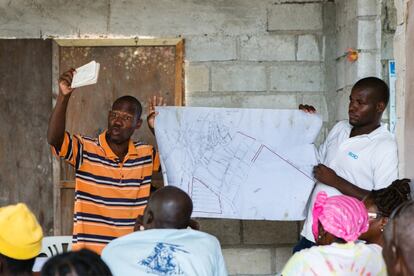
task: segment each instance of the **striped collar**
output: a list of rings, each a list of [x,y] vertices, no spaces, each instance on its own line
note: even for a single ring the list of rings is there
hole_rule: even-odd
[[[107,130],[105,130],[99,135],[98,140],[98,142],[101,147],[104,151],[107,157],[114,159],[117,159],[118,157],[112,150],[109,145],[106,139],[106,134]],[[129,142],[128,151],[124,159],[127,160],[129,156],[130,157],[133,156],[138,156],[138,152],[132,140],[130,138]]]

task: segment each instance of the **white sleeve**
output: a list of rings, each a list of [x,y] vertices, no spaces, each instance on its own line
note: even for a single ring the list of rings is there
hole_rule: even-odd
[[[320,163],[324,163],[326,156],[328,146],[330,142],[333,138],[335,136],[344,128],[347,123],[347,121],[341,121],[336,124],[333,127],[329,132],[323,143],[320,146],[318,152],[318,162]]]
[[[317,155],[318,163],[322,163],[323,162],[325,158],[327,145],[327,140],[328,142],[327,137],[324,142],[320,145],[318,152],[318,157]]]
[[[394,140],[389,141],[385,141],[378,145],[376,153],[372,163],[373,169],[373,181],[374,189],[376,190],[388,187],[392,182],[398,178],[398,159],[397,146]]]
[[[226,276],[228,275],[225,262],[223,257],[221,248],[220,243],[216,239],[217,244],[216,248],[217,264],[215,271],[215,276]]]

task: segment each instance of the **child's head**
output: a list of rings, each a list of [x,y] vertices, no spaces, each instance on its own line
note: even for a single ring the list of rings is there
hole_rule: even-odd
[[[112,274],[108,267],[98,254],[86,249],[81,249],[83,250],[77,251],[67,252],[53,257],[46,262],[42,268],[41,273],[42,276],[55,276],[78,275],[84,275],[86,276],[91,275],[111,276]]]

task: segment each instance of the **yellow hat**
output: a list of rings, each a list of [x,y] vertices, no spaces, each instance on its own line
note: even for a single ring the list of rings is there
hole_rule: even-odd
[[[20,203],[16,205],[12,205],[0,208],[0,253],[13,259],[24,260],[30,259],[35,257],[40,253],[43,234],[42,229],[35,217],[25,204]]]

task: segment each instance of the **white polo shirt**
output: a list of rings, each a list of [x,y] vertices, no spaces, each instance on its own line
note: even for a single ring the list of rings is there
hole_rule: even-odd
[[[361,135],[350,138],[352,127],[346,119],[337,123],[330,132],[319,150],[319,158],[320,162],[334,170],[338,176],[359,187],[366,190],[377,190],[389,186],[392,182],[398,178],[398,162],[397,145],[393,135],[387,129],[386,125],[382,125],[369,134]],[[337,189],[318,182],[313,191],[308,209],[307,216],[301,235],[307,239],[314,242],[315,240],[312,233],[312,210],[316,196],[321,191],[325,191],[330,196],[342,194]]]

